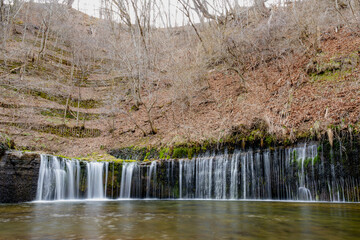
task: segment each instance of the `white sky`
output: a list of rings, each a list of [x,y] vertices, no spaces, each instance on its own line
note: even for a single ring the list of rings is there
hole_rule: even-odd
[[[73,8],[77,9],[90,15],[94,16],[98,16],[99,11],[101,4],[101,0],[76,0],[73,5]]]
[[[187,24],[188,22],[187,20],[180,11],[179,8],[182,9],[181,5],[179,4],[177,0],[162,0],[164,8],[164,12],[163,16],[167,16],[168,14],[168,7],[170,2],[170,22],[172,26]],[[101,0],[75,0],[73,7],[74,8],[93,16],[99,17],[99,11],[101,7]],[[154,23],[155,25],[160,26],[164,26],[160,18],[157,18]],[[238,1],[240,5],[248,3],[254,0],[237,0]],[[219,0],[208,0],[216,10],[216,2],[219,2]],[[193,18],[196,23],[200,21],[193,11]],[[169,24],[169,20],[165,17],[162,18],[162,20],[167,22],[164,24]],[[233,3],[235,0],[228,0]],[[269,1],[275,1],[271,0]],[[141,1],[143,0],[138,0]]]
[[[99,16],[99,10],[101,6],[101,0],[75,0],[73,7],[74,8],[93,16]],[[176,8],[177,4],[177,0],[168,0],[164,0],[164,5],[166,6],[169,2],[170,1],[170,4],[174,7],[172,8]],[[242,5],[247,5],[252,2],[254,1],[252,0],[238,0],[239,4]],[[267,2],[268,4],[275,3],[283,2],[286,0],[268,0]]]

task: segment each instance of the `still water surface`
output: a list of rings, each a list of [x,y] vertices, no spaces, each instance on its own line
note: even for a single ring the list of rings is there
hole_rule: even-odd
[[[360,239],[360,204],[318,203],[283,202],[216,201],[168,201],[126,200],[124,201],[93,201],[30,203],[13,205],[0,205],[0,239],[140,239],[277,239],[342,239]]]

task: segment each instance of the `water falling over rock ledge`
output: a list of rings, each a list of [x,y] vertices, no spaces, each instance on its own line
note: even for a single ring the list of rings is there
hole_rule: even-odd
[[[337,151],[326,145],[314,143],[308,143],[289,148],[259,149],[236,149],[230,153],[226,150],[219,152],[209,151],[192,159],[172,159],[147,162],[90,162],[62,158],[49,155],[39,155],[33,154],[32,164],[27,166],[27,174],[31,173],[31,181],[10,172],[10,166],[20,169],[28,160],[9,161],[17,154],[9,153],[1,158],[0,171],[5,174],[0,179],[0,194],[1,202],[14,202],[36,200],[102,199],[127,199],[132,198],[143,199],[224,199],[267,200],[335,201],[346,202],[360,202],[360,163],[357,150],[351,152]],[[9,185],[27,186],[28,190],[23,187],[9,189]],[[11,176],[17,179],[12,185],[8,180]]]

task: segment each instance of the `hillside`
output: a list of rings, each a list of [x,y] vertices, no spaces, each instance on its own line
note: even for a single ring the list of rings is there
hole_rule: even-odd
[[[154,39],[168,38],[147,48],[148,54],[156,59],[150,59],[152,66],[146,73],[146,81],[141,83],[142,75],[132,70],[139,62],[132,50],[129,32],[123,31],[121,25],[116,27],[123,42],[112,49],[111,42],[115,37],[106,31],[112,26],[107,22],[59,5],[56,21],[49,21],[49,27],[41,19],[49,9],[41,5],[27,4],[7,29],[8,37],[0,49],[0,130],[2,137],[13,139],[17,148],[71,156],[85,155],[94,152],[105,152],[114,148],[133,146],[169,146],[182,143],[210,141],[221,141],[234,134],[247,135],[262,138],[264,134],[269,134],[279,141],[318,137],[332,131],[346,130],[351,133],[360,130],[360,30],[357,25],[345,24],[330,25],[316,32],[316,45],[291,46],[280,55],[265,54],[267,50],[258,46],[261,56],[249,50],[240,68],[240,57],[220,61],[215,48],[221,44],[209,43],[212,38],[203,40],[206,51],[197,43],[187,38],[196,39],[196,33],[189,27],[179,27],[168,30],[154,29]],[[283,37],[273,37],[270,41],[281,41],[293,37],[286,32]],[[277,43],[265,43],[267,48],[278,47]],[[255,28],[268,21],[268,18],[259,20]],[[208,29],[202,29],[203,38],[209,34]]]

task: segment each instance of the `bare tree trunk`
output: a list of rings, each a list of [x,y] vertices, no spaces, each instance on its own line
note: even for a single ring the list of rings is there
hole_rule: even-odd
[[[3,22],[4,20],[4,13],[5,15],[4,10],[4,6],[5,8],[4,4],[4,0],[0,0],[0,22]]]
[[[155,134],[157,133],[157,129],[154,127],[154,123],[152,118],[151,115],[152,107],[153,109],[155,102],[156,104],[156,98],[155,100],[148,109],[147,106],[144,104],[148,118],[151,130],[150,134],[151,132],[151,134]]]
[[[64,125],[66,121],[67,112],[68,112],[70,108],[69,107],[69,102],[71,98],[71,94],[70,92],[66,101],[66,104],[64,114]],[[74,61],[72,61],[72,65],[71,70],[70,79],[71,83],[73,82],[74,68],[75,68],[74,63]]]
[[[78,87],[78,104],[77,109],[76,122],[77,122],[76,124],[78,127],[79,123],[79,119],[80,105],[81,95],[80,84]]]
[[[183,13],[187,18],[190,24],[194,30],[197,36],[200,41],[202,46],[205,51],[206,53],[207,51],[207,50],[204,44],[204,42],[197,28],[193,22],[191,18],[191,16],[189,8],[188,3],[183,2],[183,0],[178,0],[178,2],[182,5],[183,9]],[[198,9],[197,12],[198,13],[199,13]],[[202,21],[203,23],[203,20]]]
[[[265,2],[268,0],[254,0],[254,6],[257,12],[263,16],[267,17],[269,14],[269,8],[268,10],[266,6],[265,7]]]
[[[122,111],[122,113],[124,113],[136,127],[137,128],[142,132],[144,136],[147,136],[148,135],[145,130],[141,127],[140,126],[133,118],[130,113],[129,113],[126,111]]]
[[[67,0],[67,6],[70,8],[72,8],[72,6],[75,0]]]
[[[49,29],[47,24],[44,19],[43,22],[43,29],[42,33],[41,46],[38,54],[38,58],[39,60],[41,56],[43,56],[46,46],[46,43],[48,35],[48,31]]]
[[[67,114],[69,110],[69,103],[71,96],[71,94],[69,94],[67,99],[66,102],[64,114],[64,116],[63,121],[65,125],[66,121]]]
[[[83,122],[82,126],[85,130],[85,126],[87,115],[87,113],[84,113]]]

